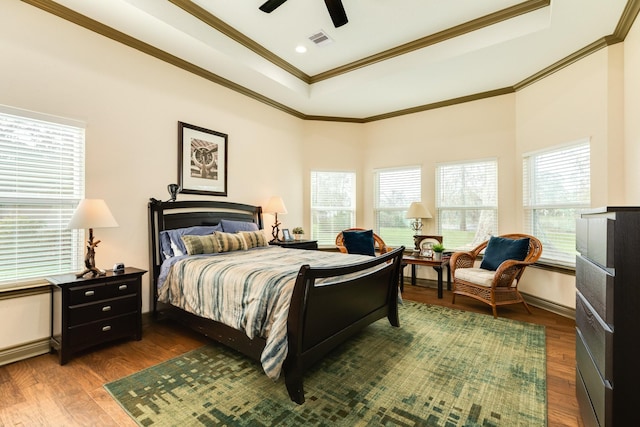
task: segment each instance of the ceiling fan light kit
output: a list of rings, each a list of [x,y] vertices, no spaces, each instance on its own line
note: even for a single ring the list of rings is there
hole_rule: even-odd
[[[324,0],[328,11],[334,25],[337,28],[348,23],[348,19],[344,8],[341,0]],[[287,0],[268,0],[260,6],[259,9],[266,13],[270,13],[283,4]]]

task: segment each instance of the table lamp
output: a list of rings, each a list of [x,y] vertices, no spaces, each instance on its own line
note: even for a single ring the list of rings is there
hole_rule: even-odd
[[[102,275],[106,272],[95,267],[95,249],[101,240],[94,241],[93,228],[98,228],[117,227],[118,225],[107,205],[103,199],[85,199],[80,202],[67,226],[70,229],[89,229],[89,238],[87,242],[87,252],[85,256],[85,271],[78,273],[75,276],[79,278],[91,272],[93,277]]]
[[[287,210],[281,197],[271,197],[266,206],[264,210],[265,213],[271,213],[275,214],[275,221],[272,227],[272,238],[271,242],[275,242],[280,241],[279,236],[279,227],[281,224],[278,220],[278,213],[283,214],[287,214]]]
[[[432,216],[428,209],[420,202],[412,202],[406,214],[406,218],[414,220],[410,224],[414,234],[414,240],[415,250],[419,252],[420,251],[419,244],[419,238],[417,237],[422,229],[423,226],[422,219],[428,219],[432,218]]]

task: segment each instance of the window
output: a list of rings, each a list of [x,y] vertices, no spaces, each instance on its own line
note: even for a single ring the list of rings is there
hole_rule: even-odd
[[[79,202],[84,197],[84,125],[67,120],[0,106],[0,288],[41,279],[47,275],[67,272],[79,269],[82,261],[84,231],[67,230],[66,226]]]
[[[352,172],[331,172],[311,171],[311,233],[312,239],[317,240],[319,245],[335,245],[335,238],[342,230],[355,227],[356,203],[356,174]]]
[[[410,227],[410,219],[405,218],[406,214],[411,203],[417,201],[421,201],[421,169],[417,166],[407,168],[385,169],[374,171],[374,228],[387,245],[397,247],[403,245],[409,248],[414,248],[413,233]]]
[[[588,140],[566,146],[524,155],[523,164],[523,189],[524,223],[526,232],[539,238],[543,244],[543,252],[539,262],[563,266],[575,266],[575,226],[579,211],[590,206],[590,145]]]
[[[497,159],[486,160],[461,163],[441,164],[436,166],[436,204],[438,227],[438,231],[443,237],[444,244],[447,249],[456,249],[471,248],[486,240],[498,231],[498,219],[497,202],[498,186]]]

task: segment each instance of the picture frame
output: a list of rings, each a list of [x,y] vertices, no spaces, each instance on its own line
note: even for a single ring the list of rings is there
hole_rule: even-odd
[[[283,241],[289,241],[293,240],[293,239],[290,233],[289,229],[283,229],[282,231]]]
[[[223,133],[178,121],[178,181],[182,193],[218,196],[227,196],[228,158],[228,135]]]

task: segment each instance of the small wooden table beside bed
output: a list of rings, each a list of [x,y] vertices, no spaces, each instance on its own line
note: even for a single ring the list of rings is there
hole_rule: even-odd
[[[166,202],[151,199],[149,203],[151,284],[154,317],[170,317],[260,362],[266,374],[275,380],[283,373],[289,397],[298,404],[304,403],[303,373],[330,351],[373,322],[386,316],[392,326],[399,326],[398,311],[398,281],[404,246],[377,257],[321,251],[305,251],[269,245],[263,232],[262,207],[228,202],[199,200]]]

